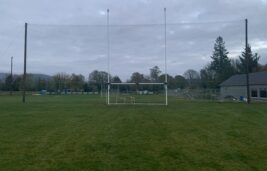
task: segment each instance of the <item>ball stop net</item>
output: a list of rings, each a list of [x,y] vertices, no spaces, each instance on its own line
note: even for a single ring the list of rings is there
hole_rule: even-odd
[[[159,24],[145,24],[123,25],[106,24],[100,25],[54,25],[28,24],[28,36],[27,73],[43,73],[51,75],[63,72],[81,74],[84,76],[84,81],[88,83],[89,87],[88,91],[98,91],[106,97],[104,101],[108,104],[153,104],[168,105],[168,95],[177,90],[177,86],[174,80],[169,78],[169,75],[173,77],[178,74],[183,74],[185,70],[191,68],[199,70],[199,66],[205,66],[209,60],[212,53],[215,40],[219,36],[223,37],[229,52],[229,56],[234,58],[241,54],[244,47],[244,21],[217,22],[197,23],[165,23],[164,16]],[[65,82],[61,84],[61,88],[69,84]],[[73,84],[72,89],[79,85]]]

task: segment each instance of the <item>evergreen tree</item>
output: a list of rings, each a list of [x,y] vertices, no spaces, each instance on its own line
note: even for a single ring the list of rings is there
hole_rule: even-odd
[[[213,55],[211,56],[212,60],[210,67],[211,70],[214,71],[214,78],[216,82],[217,86],[222,82],[231,76],[234,72],[234,70],[231,64],[231,60],[228,57],[228,51],[226,50],[225,43],[223,40],[223,38],[219,36],[216,40],[214,47]]]
[[[238,69],[240,73],[246,73],[247,71],[247,60],[245,59],[248,59],[248,71],[249,73],[258,71],[259,67],[259,63],[258,62],[260,58],[260,57],[257,53],[253,54],[251,48],[251,47],[249,44],[248,47],[243,50],[245,51],[243,51],[241,56],[239,56],[240,61],[237,66],[238,66]]]

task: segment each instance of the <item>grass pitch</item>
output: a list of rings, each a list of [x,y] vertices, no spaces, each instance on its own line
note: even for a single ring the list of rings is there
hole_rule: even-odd
[[[21,104],[21,97],[0,96],[0,170],[116,170],[210,170],[267,170],[267,104],[261,103],[248,105],[239,103],[193,102],[170,98],[170,106],[106,106],[100,97],[83,95],[85,96],[42,96],[28,97],[26,104]]]

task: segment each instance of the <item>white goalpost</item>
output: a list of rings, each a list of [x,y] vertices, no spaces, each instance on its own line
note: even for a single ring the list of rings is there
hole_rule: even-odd
[[[107,9],[107,65],[107,69],[108,77],[107,84],[106,101],[107,105],[121,105],[125,104],[138,105],[168,105],[168,89],[167,66],[167,45],[166,22],[166,8],[164,8],[164,23],[162,26],[164,27],[164,31],[163,35],[164,39],[164,82],[119,82],[121,83],[112,82],[110,77],[111,73],[110,70],[111,66],[110,61],[112,57],[110,53],[110,34],[109,9]]]

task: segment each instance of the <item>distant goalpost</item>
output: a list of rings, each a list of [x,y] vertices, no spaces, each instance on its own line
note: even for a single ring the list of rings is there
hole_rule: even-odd
[[[135,82],[137,83],[130,82],[126,82],[116,83],[111,81],[110,74],[110,58],[111,60],[110,53],[110,35],[109,30],[110,26],[109,19],[109,9],[107,9],[107,63],[108,76],[107,85],[107,95],[106,101],[107,105],[121,105],[125,104],[138,105],[168,105],[168,89],[167,68],[167,49],[166,42],[167,44],[166,25],[166,8],[164,8],[164,62],[164,69],[165,81],[163,82]],[[155,92],[150,92],[146,90],[139,91],[139,87],[141,86],[148,87],[155,86],[160,87],[158,86],[164,87],[164,97],[160,96],[156,97]],[[119,87],[135,87],[133,91],[128,92],[128,90],[123,93]],[[160,98],[164,98],[164,101],[160,100],[155,101],[157,102],[151,102],[149,98]],[[114,92],[116,93],[112,93],[111,89],[112,85],[117,87],[117,91]],[[137,99],[137,96],[143,96],[141,95],[146,96],[146,95],[149,97],[141,98]],[[113,100],[110,99],[114,96]]]

